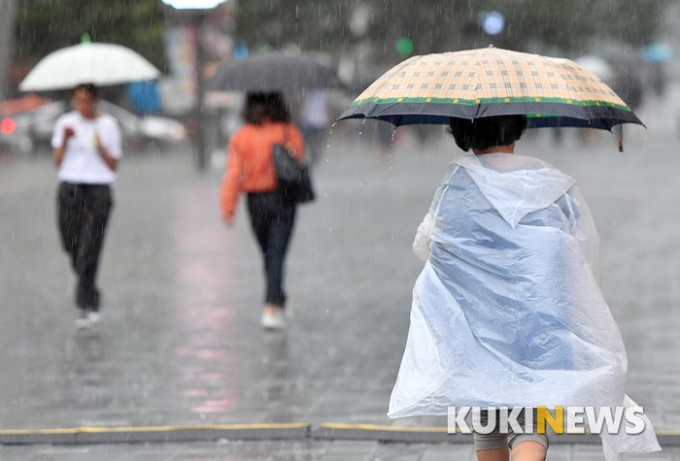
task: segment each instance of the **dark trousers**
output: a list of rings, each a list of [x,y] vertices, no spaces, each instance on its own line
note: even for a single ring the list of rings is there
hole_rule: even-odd
[[[248,193],[247,202],[252,228],[263,255],[266,281],[266,291],[265,302],[281,308],[285,305],[286,297],[283,289],[284,269],[285,258],[290,241],[295,218],[295,206],[285,203],[281,195],[275,191],[270,192],[254,193]]]
[[[108,185],[90,185],[62,182],[59,187],[57,200],[58,218],[58,224],[63,247],[71,259],[72,267],[78,279],[75,297],[77,308],[98,311],[100,303],[100,294],[96,286],[96,276],[108,218],[113,204],[111,190]]]

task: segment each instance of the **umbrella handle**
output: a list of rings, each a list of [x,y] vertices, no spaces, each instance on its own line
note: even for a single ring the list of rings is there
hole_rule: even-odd
[[[618,127],[619,134],[618,139],[618,148],[619,152],[623,152],[623,124],[619,124]]]

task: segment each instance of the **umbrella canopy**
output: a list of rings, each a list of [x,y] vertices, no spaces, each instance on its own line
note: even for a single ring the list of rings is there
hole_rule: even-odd
[[[324,88],[337,88],[341,86],[334,69],[321,63],[316,59],[309,55],[290,56],[280,52],[271,52],[255,55],[243,60],[232,61],[221,67],[209,84],[211,89],[225,91],[266,92],[295,92],[301,89]]]
[[[151,80],[156,78],[162,73],[143,57],[134,51],[120,45],[100,43],[83,43],[77,45],[61,49],[51,53],[41,60],[31,71],[21,83],[19,87],[21,91],[41,91],[67,89],[73,88],[78,85],[90,83],[99,86],[111,85],[144,80]]]
[[[620,123],[642,123],[627,105],[605,84],[596,76],[573,61],[511,51],[491,47],[487,48],[412,57],[391,69],[365,90],[338,119],[371,118],[388,121],[395,125],[420,124],[448,124],[450,117],[471,119],[491,116],[523,114],[527,116],[529,127],[569,126],[608,129]]]

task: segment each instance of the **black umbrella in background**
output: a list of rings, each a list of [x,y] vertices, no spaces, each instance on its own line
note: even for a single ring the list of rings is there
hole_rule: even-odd
[[[334,89],[343,87],[333,68],[320,62],[311,55],[301,55],[293,56],[278,52],[271,52],[252,56],[246,59],[232,61],[222,66],[208,84],[210,89],[216,91],[273,92],[296,93],[304,89]]]

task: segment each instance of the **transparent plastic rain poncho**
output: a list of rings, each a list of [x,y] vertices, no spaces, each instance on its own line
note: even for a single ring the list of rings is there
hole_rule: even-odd
[[[435,197],[414,241],[414,253],[427,262],[414,287],[410,330],[398,377],[391,397],[388,415],[393,418],[420,415],[446,415],[448,407],[476,406],[483,407],[591,406],[598,407],[636,406],[624,393],[628,361],[620,333],[600,290],[598,268],[599,238],[588,208],[573,179],[536,158],[494,153],[458,158]],[[614,461],[622,451],[642,452],[660,450],[650,422],[645,419],[647,429],[640,435],[602,435],[606,458]]]

